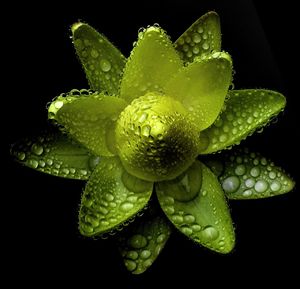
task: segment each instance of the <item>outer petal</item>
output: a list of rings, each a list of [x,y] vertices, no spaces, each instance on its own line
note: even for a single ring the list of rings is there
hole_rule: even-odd
[[[274,163],[261,156],[260,154],[251,152],[247,149],[241,150],[241,149],[224,156],[217,158],[221,167],[219,178],[226,196],[231,199],[251,199],[266,198],[286,193],[292,190],[295,184],[293,180],[280,168],[274,165]],[[212,163],[208,163],[209,166]]]
[[[232,63],[229,54],[222,52],[217,52],[205,57],[197,59],[187,67],[185,67],[176,75],[170,81],[166,86],[166,94],[173,97],[182,102],[185,107],[190,111],[191,116],[200,129],[198,130],[203,130],[209,126],[214,122],[221,110],[232,78]]]
[[[110,157],[112,158],[103,158],[92,174],[86,187],[82,198],[79,219],[80,232],[86,236],[93,236],[105,233],[115,229],[145,207],[151,197],[153,184],[152,183],[140,180],[128,174],[123,168],[118,158]]]
[[[221,51],[221,35],[220,22],[218,14],[214,12],[208,12],[200,18],[195,22],[179,37],[175,43],[175,47],[179,52],[181,57],[185,63],[193,62],[196,56],[212,53],[210,52],[215,51]]]
[[[285,107],[286,101],[284,96],[280,93],[268,90],[256,90],[237,90],[229,91],[228,98],[225,108],[213,125],[203,132],[201,134],[202,142],[206,144],[206,148],[200,154],[208,154],[230,147],[235,144],[237,144],[251,134],[257,129],[265,125]]]
[[[122,110],[126,107],[126,102],[120,98],[95,94],[92,94],[80,97],[70,94],[66,95],[61,95],[53,101],[49,107],[49,118],[55,120],[65,128],[70,134],[74,138],[84,145],[96,155],[112,156],[114,152],[113,143],[114,145],[114,126],[118,116]]]
[[[163,91],[164,86],[169,79],[181,68],[182,64],[179,56],[176,52],[170,40],[161,28],[157,27],[150,27],[139,33],[139,38],[126,64],[121,84],[121,97],[130,102],[135,98],[139,97],[150,91]]]
[[[20,163],[44,173],[66,178],[85,180],[89,178],[91,172],[99,162],[99,157],[94,156],[85,148],[81,146],[76,142],[65,135],[55,132],[45,133],[38,137],[30,138],[25,139],[13,145],[11,149],[11,152]]]
[[[72,26],[73,42],[78,56],[82,64],[91,88],[95,90],[112,94],[118,94],[121,76],[126,60],[119,50],[104,36],[99,33],[89,25],[82,23],[77,23]]]
[[[123,258],[126,268],[134,274],[141,274],[149,268],[159,255],[166,243],[171,233],[171,228],[169,223],[165,217],[155,214],[155,216],[144,216],[135,222],[122,232],[122,235],[118,239],[118,245]]]
[[[233,248],[235,239],[234,232],[230,215],[222,189],[215,175],[205,166],[198,161],[187,171],[187,176],[178,181],[177,185],[178,189],[176,191],[182,191],[182,194],[173,194],[176,185],[173,181],[157,183],[156,188],[158,198],[164,212],[171,221],[182,233],[186,235],[194,241],[220,253],[229,253]],[[201,174],[202,169],[202,185],[196,185],[199,180],[189,177],[197,172]],[[186,199],[181,197],[185,195],[183,188],[185,188],[187,195],[194,195],[192,199]]]

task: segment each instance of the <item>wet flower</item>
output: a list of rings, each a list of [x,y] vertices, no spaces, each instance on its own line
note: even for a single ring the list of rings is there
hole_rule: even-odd
[[[228,150],[259,128],[263,127],[284,108],[286,102],[283,95],[275,91],[254,89],[230,90],[232,82],[232,60],[228,53],[221,51],[221,37],[219,19],[216,13],[210,12],[200,18],[173,44],[163,30],[157,24],[138,31],[138,39],[128,60],[102,35],[85,23],[77,23],[72,26],[73,42],[89,82],[90,89],[73,90],[54,99],[48,108],[49,119],[59,125],[61,132],[53,132],[17,143],[12,148],[12,153],[21,163],[43,172],[62,177],[88,181],[82,197],[79,215],[79,229],[84,236],[105,238],[114,235],[127,269],[136,274],[144,272],[154,261],[167,241],[173,227],[195,242],[219,253],[228,253],[233,249],[235,241],[234,231],[226,199],[243,199],[264,198],[285,193],[293,189],[294,183],[283,171],[261,155],[245,149]],[[204,156],[226,149],[226,154]]]

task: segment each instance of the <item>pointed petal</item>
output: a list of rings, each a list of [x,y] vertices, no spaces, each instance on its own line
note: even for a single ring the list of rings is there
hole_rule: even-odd
[[[24,139],[14,144],[11,149],[11,153],[20,163],[29,167],[48,174],[66,178],[75,179],[86,180],[90,177],[91,172],[99,162],[100,158],[94,156],[85,148],[81,146],[76,142],[65,135],[57,132],[42,133],[41,136]]]
[[[113,135],[115,123],[119,114],[127,105],[125,101],[119,98],[110,96],[105,96],[102,94],[92,94],[75,96],[71,93],[61,95],[54,100],[49,107],[49,119],[53,119],[63,126],[70,135],[76,139],[96,155],[111,156],[114,154],[113,141]]]
[[[221,35],[220,20],[218,14],[215,12],[208,12],[191,25],[177,40],[175,43],[175,47],[178,52],[185,63],[193,62],[195,58],[202,55],[211,53],[213,51],[221,51]]]
[[[99,235],[117,229],[117,227],[135,215],[145,207],[151,197],[153,184],[136,178],[128,174],[123,168],[118,158],[114,157],[107,158],[103,157],[101,161],[92,174],[86,187],[82,198],[79,219],[80,233],[86,236],[92,236]]]
[[[191,116],[195,123],[199,128],[199,130],[203,130],[212,124],[215,120],[220,112],[231,81],[232,69],[232,63],[229,54],[222,52],[217,52],[213,54],[196,60],[188,66],[183,68],[166,86],[166,94],[179,100],[189,111]]]
[[[164,247],[171,233],[171,228],[169,223],[165,217],[157,214],[153,216],[144,216],[137,220],[121,233],[121,235],[118,239],[118,245],[124,261],[124,263],[127,269],[134,274],[140,274],[146,271],[156,259]]]
[[[228,155],[216,156],[215,164],[218,161],[221,168],[219,178],[226,196],[231,199],[255,199],[271,197],[289,192],[294,188],[295,183],[281,168],[274,165],[274,163],[257,153],[251,152],[247,149],[239,149],[235,151],[231,151]],[[210,165],[214,163],[210,162],[207,164]]]
[[[119,91],[119,87],[123,69],[125,65],[126,59],[116,47],[104,36],[98,33],[97,31],[87,24],[81,23],[76,23],[72,26],[73,42],[78,56],[84,69],[91,88],[100,92],[104,92],[113,95],[113,94],[117,95]]]
[[[156,188],[157,195],[161,206],[163,210],[172,223],[184,234],[196,242],[212,250],[222,253],[228,253],[233,249],[235,240],[234,232],[230,215],[222,189],[215,175],[204,165],[197,161],[187,170],[186,176],[173,181],[168,181],[157,183]],[[202,169],[202,176],[201,180],[193,176],[201,174]],[[189,200],[186,195],[190,196]]]
[[[139,33],[139,38],[135,47],[132,52],[130,57],[127,62],[121,84],[121,97],[130,102],[134,99],[143,95],[150,91],[155,91],[162,92],[165,84],[181,67],[182,63],[169,38],[161,28],[157,27],[150,27]]]
[[[264,126],[285,107],[286,101],[284,96],[278,92],[267,90],[257,90],[251,89],[249,90],[237,90],[229,91],[227,100],[224,111],[220,115],[211,127],[201,133],[200,137],[206,145],[206,147],[200,154],[207,154],[219,151],[223,149],[230,148],[233,144],[238,144],[249,135],[250,135],[257,129]]]

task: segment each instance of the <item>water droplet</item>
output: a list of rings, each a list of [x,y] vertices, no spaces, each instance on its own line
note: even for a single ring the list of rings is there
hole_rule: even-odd
[[[100,62],[100,66],[102,70],[102,71],[106,72],[110,71],[111,67],[111,65],[109,61],[105,59],[102,59]]]
[[[192,215],[185,215],[184,218],[184,222],[185,222],[189,224],[193,223],[194,221],[195,223],[195,217]]]
[[[276,177],[276,173],[272,171],[270,172],[269,173],[269,178],[271,179],[275,179]]]
[[[129,242],[128,240],[130,246],[136,249],[144,248],[147,244],[148,243],[146,238],[142,235],[138,234],[133,236],[129,239]]]
[[[38,144],[33,144],[31,148],[31,150],[34,154],[38,155],[42,155],[43,151],[44,151],[42,146],[36,145]]]
[[[222,186],[225,192],[229,193],[233,193],[237,191],[240,185],[240,181],[238,177],[236,176],[230,176],[223,181]]]
[[[253,177],[258,177],[260,174],[260,168],[258,167],[253,167],[250,172],[250,175]]]
[[[94,49],[91,50],[91,55],[93,58],[97,58],[99,56],[98,52]]]
[[[199,34],[200,33],[204,33],[202,32],[204,31],[202,26],[199,26],[197,30]]]
[[[120,207],[123,211],[127,211],[131,210],[134,206],[133,204],[128,202],[124,202]]]
[[[143,250],[140,254],[140,258],[144,259],[148,259],[151,255],[151,252],[148,250]]]
[[[276,181],[273,181],[270,186],[271,190],[274,192],[279,191],[281,187],[281,186],[280,182]]]
[[[125,263],[126,268],[130,271],[134,271],[135,270],[137,266],[136,262],[135,262],[131,260],[126,260]]]
[[[197,224],[195,224],[191,226],[192,230],[195,232],[199,232],[201,230],[201,226]]]
[[[114,196],[112,194],[108,193],[105,194],[105,199],[109,202],[113,201],[114,200]]]
[[[219,234],[218,230],[216,229],[212,226],[206,226],[201,233],[201,234],[206,240],[207,241],[212,241],[218,238]]]
[[[260,180],[258,181],[257,181],[254,188],[255,188],[255,189],[258,193],[262,193],[266,191],[268,187],[268,183],[264,180]]]
[[[189,236],[193,233],[193,230],[191,228],[187,227],[182,227],[181,229],[182,233],[183,233]]]
[[[201,36],[197,33],[195,33],[192,38],[193,40],[193,42],[198,43],[201,41]]]
[[[129,259],[136,260],[138,257],[138,253],[135,251],[128,251],[126,255],[127,258]]]
[[[235,173],[240,176],[244,175],[246,171],[246,167],[243,165],[238,165],[235,170]]]
[[[246,190],[243,192],[243,196],[248,197],[252,195],[252,191],[250,190]]]
[[[179,215],[173,215],[171,218],[174,223],[179,224],[183,222],[183,217]]]
[[[17,155],[18,159],[21,161],[22,161],[26,158],[26,154],[23,152],[19,152]]]
[[[166,237],[166,235],[165,234],[161,234],[157,237],[157,241],[156,239],[157,243],[161,243],[165,241]]]
[[[208,50],[209,48],[209,44],[206,42],[205,41],[202,45],[202,47],[204,50]]]
[[[248,178],[250,179],[246,179],[245,184],[246,187],[248,188],[252,188],[255,184],[255,180],[252,178]]]

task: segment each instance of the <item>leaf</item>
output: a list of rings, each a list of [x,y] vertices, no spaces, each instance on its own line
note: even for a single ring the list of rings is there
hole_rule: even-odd
[[[181,68],[182,63],[169,38],[161,28],[157,27],[150,27],[139,33],[139,38],[126,64],[121,84],[121,97],[130,102],[136,98],[144,95],[148,92],[154,91],[159,92],[163,92],[164,86],[171,77],[174,74]]]
[[[53,119],[63,126],[68,133],[85,146],[96,155],[111,156],[114,154],[114,145],[113,135],[115,123],[120,113],[126,106],[126,102],[122,99],[110,96],[105,96],[102,94],[93,93],[88,95],[74,96],[73,94],[61,95],[54,100],[49,107],[49,119]]]
[[[26,166],[48,174],[66,178],[75,179],[86,180],[90,177],[91,172],[99,162],[99,157],[94,156],[85,148],[81,146],[76,142],[65,135],[57,132],[52,132],[48,133],[44,133],[39,136],[24,139],[14,144],[11,149],[11,154],[15,157],[17,161]]]
[[[240,149],[235,151],[231,151],[230,154],[217,158],[217,160],[222,168],[219,178],[226,196],[231,199],[254,199],[271,197],[289,192],[294,188],[295,182],[279,167],[275,166],[273,162],[269,160],[257,153],[251,152],[247,149]]]
[[[286,101],[284,96],[278,92],[267,90],[260,90],[250,89],[248,90],[237,90],[229,91],[225,109],[211,127],[201,133],[200,140],[207,145],[201,153],[202,154],[208,154],[228,148],[235,144],[239,144],[241,140],[245,139],[249,135],[250,135],[257,129],[264,126],[285,107]]]
[[[180,195],[174,193],[174,188],[176,184],[174,181],[168,181],[157,183],[156,188],[158,199],[163,210],[171,222],[175,225],[177,229],[197,243],[220,253],[228,253],[233,249],[235,240],[234,232],[230,215],[222,189],[215,175],[204,165],[197,161],[187,170],[187,176],[182,179],[177,179],[177,191],[181,191]],[[183,187],[190,198],[183,199],[184,193]],[[195,178],[194,175],[201,175],[202,170],[202,178]]]
[[[118,237],[118,246],[124,261],[127,270],[135,274],[141,274],[149,268],[159,255],[168,240],[171,233],[171,227],[165,217],[157,215],[144,216],[137,220],[125,230],[122,231],[121,236]]]
[[[117,95],[119,93],[119,89],[122,73],[126,60],[119,50],[104,36],[98,33],[97,31],[87,24],[81,23],[80,22],[74,24],[71,29],[73,34],[73,42],[78,56],[84,69],[91,88],[100,92],[104,92],[113,95],[113,94]]]
[[[208,54],[214,51],[221,51],[221,35],[220,20],[218,14],[215,12],[208,12],[191,25],[175,42],[175,48],[179,53],[184,62],[187,63],[193,62],[195,58],[201,55]]]
[[[79,216],[79,225],[81,234],[88,236],[93,236],[102,234],[116,229],[126,221],[133,217],[147,205],[152,193],[153,183],[144,181],[128,174],[123,168],[118,158],[114,157],[107,158],[103,157],[101,161],[92,174],[87,184],[82,198]]]
[[[232,64],[230,55],[223,52],[215,52],[213,54],[199,58],[180,71],[170,80],[166,86],[166,94],[182,102],[182,103],[190,113],[191,117],[200,130],[203,130],[208,127],[214,122],[221,110],[231,81],[232,73]]]

